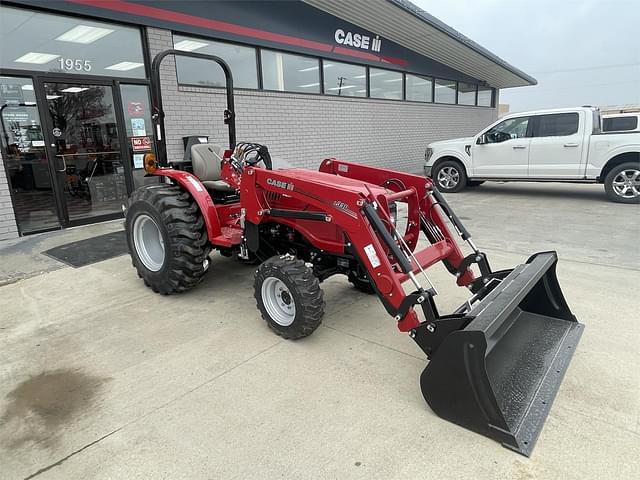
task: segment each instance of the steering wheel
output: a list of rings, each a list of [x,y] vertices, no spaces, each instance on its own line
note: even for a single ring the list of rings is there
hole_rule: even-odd
[[[267,146],[255,143],[242,142],[237,144],[234,153],[238,155],[233,155],[232,158],[237,157],[236,161],[240,163],[240,172],[244,166],[254,166],[261,162],[263,162],[267,170],[272,170],[272,161]],[[233,165],[236,170],[237,166]]]

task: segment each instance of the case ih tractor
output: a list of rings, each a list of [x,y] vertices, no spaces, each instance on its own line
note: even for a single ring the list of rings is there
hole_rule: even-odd
[[[332,275],[343,274],[359,289],[376,295],[399,330],[414,340],[430,360],[420,377],[421,391],[433,412],[447,420],[497,440],[509,448],[528,456],[533,448],[583,330],[565,302],[555,274],[556,252],[537,253],[525,263],[509,270],[492,271],[485,254],[479,250],[456,215],[428,178],[332,159],[323,160],[318,172],[298,168],[274,169],[268,150],[264,145],[236,142],[232,76],[228,65],[218,57],[169,49],[155,57],[152,68],[152,89],[158,153],[145,155],[146,174],[162,177],[159,184],[143,186],[133,192],[126,214],[126,231],[133,265],[148,287],[161,294],[175,294],[195,287],[209,270],[212,250],[257,265],[253,290],[261,316],[275,333],[292,341],[310,335],[321,324],[325,303],[320,283]],[[216,61],[225,72],[227,104],[223,119],[229,128],[229,148],[200,143],[189,148],[190,161],[167,161],[160,79],[160,64],[169,54]],[[436,290],[424,271],[441,261],[459,286],[469,288],[469,299],[451,314],[442,315],[435,303]],[[395,208],[401,203],[408,216],[402,230],[395,222]],[[471,254],[463,254],[452,231],[466,242]]]

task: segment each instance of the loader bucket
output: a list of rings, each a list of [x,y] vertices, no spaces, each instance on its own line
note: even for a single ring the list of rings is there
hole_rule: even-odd
[[[446,336],[421,375],[421,388],[425,399],[436,414],[452,422],[501,442],[505,446],[527,456],[531,453],[583,330],[583,325],[577,322],[566,303],[557,280],[555,270],[557,259],[556,252],[544,252],[533,255],[526,264],[517,266],[503,281],[468,313],[473,318],[467,326]]]

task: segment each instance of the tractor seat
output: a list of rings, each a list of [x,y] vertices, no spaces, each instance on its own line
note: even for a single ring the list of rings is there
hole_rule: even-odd
[[[212,144],[196,144],[191,147],[192,166],[194,175],[200,180],[207,190],[221,192],[236,192],[227,182],[221,180],[221,163],[223,159],[224,147]]]

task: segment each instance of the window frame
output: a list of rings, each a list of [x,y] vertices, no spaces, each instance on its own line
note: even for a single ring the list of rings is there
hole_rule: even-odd
[[[404,100],[410,102],[421,104],[435,104],[434,98],[435,78],[432,76],[420,75],[412,73],[406,72],[404,73],[405,78],[404,82],[405,88],[405,93]],[[421,79],[427,80],[431,83],[430,94],[431,100],[427,101],[417,100],[407,98],[407,76],[415,77]]]
[[[388,100],[397,102],[400,101],[405,101],[405,76],[404,72],[396,70],[392,70],[383,68],[373,67],[368,66],[366,76],[367,74],[367,98],[375,100]],[[371,84],[370,78],[370,74],[372,69],[374,70],[400,74],[402,85],[401,87],[400,98],[393,98],[375,97],[371,96],[370,84]]]
[[[237,46],[252,49],[255,54],[256,64],[257,88],[245,87],[240,87],[236,85],[236,78],[234,75],[234,90],[249,91],[259,91],[264,90],[261,86],[262,81],[260,52],[263,48],[259,46],[241,42],[223,40],[207,37],[200,35],[194,35],[190,33],[173,30],[170,30],[172,43],[172,49],[175,44],[174,35],[182,36],[190,39],[206,41],[214,43],[225,44]],[[180,82],[178,74],[178,66],[176,60],[175,65],[175,70],[176,82],[178,91],[180,87],[225,90],[226,86],[217,86],[196,84]],[[283,53],[292,53],[287,51],[282,50]],[[277,49],[265,49],[269,50],[280,51]],[[278,91],[281,93],[292,93],[290,92],[284,92]]]
[[[533,128],[531,136],[533,138],[541,138],[562,137],[566,137],[578,134],[580,130],[580,126],[581,116],[579,112],[560,112],[554,113],[542,114],[534,115]],[[561,115],[575,115],[577,118],[576,131],[569,134],[559,135],[547,135],[541,136],[539,135],[540,123],[543,117],[557,116]]]
[[[255,90],[271,92],[295,94],[310,95],[323,95],[324,86],[323,81],[323,72],[322,57],[311,55],[299,54],[297,53],[279,49],[267,48],[256,48],[257,54],[257,61],[259,65],[258,70],[259,80],[257,89],[249,89],[245,88],[245,90]],[[309,92],[285,90],[269,89],[264,87],[263,66],[262,55],[262,51],[279,53],[283,55],[288,55],[307,58],[310,59],[317,60],[318,64],[318,79],[320,83],[317,92]]]
[[[433,77],[433,104],[442,105],[458,105],[457,101],[458,99],[458,82],[455,80],[438,77]],[[454,84],[454,99],[452,103],[446,102],[438,102],[436,99],[436,89],[438,81],[449,82]]]
[[[515,116],[503,119],[503,120],[497,123],[490,128],[483,132],[482,135],[485,136],[491,131],[500,125],[510,120],[528,119],[527,128],[523,137],[518,137],[515,139],[526,138],[532,138],[534,131],[534,125],[536,122],[536,115],[522,115],[520,116]],[[487,144],[502,144],[510,140],[516,140],[511,138],[501,142],[487,142]]]

